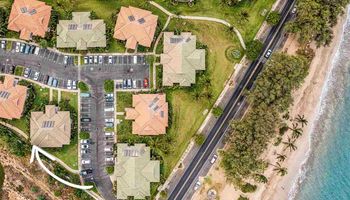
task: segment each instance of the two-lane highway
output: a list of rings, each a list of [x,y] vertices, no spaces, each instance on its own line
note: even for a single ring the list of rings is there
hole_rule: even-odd
[[[273,50],[275,47],[282,33],[283,27],[285,23],[290,17],[290,13],[295,4],[295,0],[287,0],[281,13],[281,18],[278,24],[272,28],[264,44],[264,47],[259,57],[250,65],[245,73],[243,78],[235,90],[224,110],[223,114],[218,120],[210,132],[206,140],[197,153],[172,192],[170,193],[169,200],[176,200],[189,199],[188,190],[192,189],[192,185],[198,176],[205,163],[209,161],[210,155],[217,149],[217,144],[221,142],[224,135],[229,126],[231,120],[240,117],[239,113],[241,113],[242,109],[245,109],[244,105],[246,104],[244,93],[245,90],[251,89],[256,79],[262,70],[264,65],[263,61],[267,59],[264,58],[268,50]]]

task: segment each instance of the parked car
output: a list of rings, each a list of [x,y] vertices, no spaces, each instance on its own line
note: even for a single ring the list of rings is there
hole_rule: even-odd
[[[108,63],[111,64],[112,64],[112,56],[109,56],[108,59]]]
[[[91,162],[91,160],[82,160],[82,164],[90,164]]]
[[[23,53],[24,53],[25,49],[25,45],[26,44],[22,43],[20,45],[20,52]]]
[[[48,83],[47,82],[49,78],[49,76],[47,75],[45,75],[43,81],[44,83]]]
[[[80,97],[85,97],[86,98],[91,97],[91,94],[89,93],[80,93]]]
[[[18,52],[16,53],[20,52],[20,43],[18,42],[16,42],[15,52]]]
[[[198,180],[195,184],[194,189],[195,191],[199,189],[201,185],[201,182]]]
[[[93,56],[89,56],[89,64],[93,64]]]
[[[111,147],[105,147],[104,150],[106,152],[112,152],[113,150],[113,148]]]
[[[90,167],[89,169],[81,170],[80,175],[87,175],[92,173],[93,171]]]
[[[127,88],[127,79],[123,79],[123,88]]]
[[[72,89],[72,85],[71,87],[72,82],[73,81],[69,80],[67,82],[67,89],[70,89],[68,90]]]
[[[31,70],[30,68],[26,68],[24,71],[24,75],[22,75],[26,78],[28,78],[30,74]]]
[[[82,149],[81,152],[81,154],[87,154],[88,152],[88,150],[86,149]]]
[[[131,79],[127,79],[127,88],[131,89],[132,87],[132,80]]]
[[[105,122],[114,122],[114,119],[112,118],[107,118],[109,119],[105,119]]]
[[[211,164],[214,164],[218,157],[215,153],[210,161]]]
[[[269,58],[271,56],[272,52],[272,50],[270,48],[264,56],[265,58]]]
[[[68,62],[68,56],[66,54],[64,57],[64,64],[66,65]]]
[[[36,72],[35,71],[33,80],[37,81],[39,79],[40,73],[41,72]]]
[[[30,46],[29,51],[28,53],[31,54],[33,54],[35,50],[35,46]]]
[[[110,122],[106,122],[105,125],[107,127],[113,127],[114,125],[114,123]]]
[[[47,83],[48,86],[52,86],[53,78],[54,77],[49,77]]]
[[[113,162],[114,160],[114,158],[112,157],[106,157],[105,160],[107,162]]]
[[[146,77],[143,82],[143,84],[144,88],[148,88],[149,84],[148,83],[148,79]]]
[[[114,108],[112,107],[110,108],[105,108],[104,111],[107,112],[113,112],[114,110]]]
[[[134,56],[133,59],[133,63],[136,64],[137,64],[137,56]]]
[[[94,56],[94,63],[97,64],[98,62],[98,56]]]
[[[40,48],[38,47],[36,47],[34,53],[36,55],[38,55],[40,50]]]
[[[53,88],[54,87],[57,87],[58,85],[58,80],[56,79],[54,79],[52,83]]]
[[[82,139],[80,143],[83,144],[89,144],[90,142],[90,140],[88,139]]]
[[[85,56],[84,59],[84,64],[88,64],[89,60],[88,56]]]
[[[4,49],[6,48],[6,42],[7,41],[3,40],[1,42],[1,48]]]
[[[81,149],[88,149],[89,147],[89,145],[87,144],[82,144],[81,147]]]
[[[103,63],[103,56],[99,55],[101,56],[98,56],[98,63],[101,64]]]
[[[137,87],[137,85],[136,80],[133,80],[133,84],[132,85],[135,90]]]
[[[114,132],[105,132],[105,136],[114,136]]]
[[[27,54],[29,54],[30,46],[31,45],[25,45],[25,49],[24,53]]]
[[[91,118],[81,118],[81,122],[91,122]]]
[[[74,80],[72,82],[72,89],[75,90],[77,89],[77,82],[78,81]]]

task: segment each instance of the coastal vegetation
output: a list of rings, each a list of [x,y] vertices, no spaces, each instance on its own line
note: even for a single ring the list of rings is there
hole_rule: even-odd
[[[297,89],[301,84],[308,73],[309,61],[304,57],[299,55],[291,56],[281,53],[272,56],[266,64],[264,71],[260,74],[256,81],[255,86],[252,90],[248,92],[248,101],[250,105],[250,109],[242,120],[232,122],[232,133],[228,142],[229,147],[226,151],[222,153],[223,157],[222,165],[225,170],[227,178],[244,192],[252,192],[254,187],[252,186],[247,187],[246,180],[250,178],[256,178],[258,174],[262,174],[269,164],[260,157],[263,152],[267,147],[270,140],[279,134],[279,129],[283,124],[283,120],[280,116],[287,111],[293,100],[291,95],[293,90]],[[280,175],[285,175],[285,168],[276,163],[276,170]],[[287,147],[293,149],[294,139],[285,142]],[[292,128],[296,130],[300,130],[296,127]]]
[[[0,198],[2,198],[2,189],[5,178],[5,174],[4,169],[1,163],[0,164]]]
[[[350,0],[328,1],[330,0],[297,0],[297,15],[294,21],[290,22],[286,27],[289,32],[297,34],[299,37],[299,42],[302,44],[306,44],[312,41],[316,42],[318,46],[325,45],[329,45],[333,37],[333,33],[332,28],[337,22],[338,16],[344,13],[344,9],[346,5],[350,2]]]

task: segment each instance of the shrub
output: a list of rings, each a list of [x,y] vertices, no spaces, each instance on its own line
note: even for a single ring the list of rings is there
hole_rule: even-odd
[[[0,164],[0,199],[2,196],[2,189],[5,177],[5,174],[4,169],[1,163]]]
[[[249,198],[245,197],[241,195],[240,195],[238,199],[236,200],[249,200]]]
[[[110,175],[114,173],[114,166],[107,166],[106,168],[106,172]]]
[[[263,47],[263,43],[261,41],[257,40],[253,40],[249,42],[248,42],[246,46],[246,55],[249,60],[255,60],[259,55]]]
[[[271,11],[273,12],[270,12],[266,19],[267,22],[272,25],[276,25],[279,21],[280,20],[280,16],[279,12],[275,11]]]
[[[195,137],[195,142],[198,146],[202,145],[205,141],[205,136],[202,134],[197,134]]]
[[[81,92],[89,92],[89,86],[85,83],[81,81],[80,80],[78,84],[78,88],[79,88]]]
[[[251,193],[255,191],[257,187],[256,185],[253,185],[249,183],[246,183],[242,185],[241,184],[240,188],[243,193]]]
[[[43,195],[39,195],[38,197],[37,195],[37,200],[45,200],[47,198]]]
[[[104,88],[105,92],[110,93],[112,93],[114,90],[114,81],[112,80],[105,80],[104,84]]]
[[[36,186],[32,186],[30,190],[34,193],[37,193],[39,190],[40,189]]]
[[[214,107],[212,111],[213,115],[217,118],[221,116],[223,113],[223,109],[220,107],[216,107],[218,106]]]
[[[90,137],[90,133],[88,132],[82,131],[82,133],[81,131],[79,135],[80,139],[89,139]]]

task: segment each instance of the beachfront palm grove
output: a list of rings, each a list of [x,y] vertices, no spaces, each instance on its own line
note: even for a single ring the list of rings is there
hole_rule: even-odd
[[[322,0],[297,0],[297,7],[298,13],[296,19],[292,21],[287,25],[286,30],[299,38],[300,47],[296,55],[292,56],[281,53],[276,54],[267,62],[263,72],[259,76],[252,90],[248,92],[249,108],[243,119],[232,123],[232,132],[228,141],[229,146],[226,151],[222,153],[223,157],[222,165],[225,170],[227,178],[244,193],[249,192],[254,192],[257,187],[254,183],[265,183],[269,180],[263,175],[265,170],[269,165],[273,166],[273,171],[282,176],[288,173],[286,166],[283,166],[283,162],[286,158],[286,153],[297,149],[295,142],[303,133],[302,128],[307,125],[307,120],[304,115],[290,116],[288,111],[293,102],[292,92],[300,87],[304,79],[308,74],[308,68],[314,56],[314,51],[310,48],[310,44],[314,42],[318,46],[327,45],[331,42],[333,35],[331,28],[336,24],[338,16],[343,13],[345,7],[349,0],[330,1]],[[276,156],[276,163],[271,163],[263,159],[261,155],[267,148],[270,142],[276,146],[283,145],[282,152],[278,152]]]

